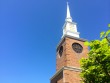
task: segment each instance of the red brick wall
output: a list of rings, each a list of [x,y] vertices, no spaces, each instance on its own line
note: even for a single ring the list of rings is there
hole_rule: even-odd
[[[63,46],[63,53],[61,57],[60,57],[59,53],[59,49],[57,52],[56,61],[56,70],[58,70],[64,66],[66,66],[67,62],[66,64],[66,58],[65,53],[66,55],[66,49],[65,51],[66,47],[66,42],[64,42],[66,41],[62,42],[61,46]]]
[[[64,66],[71,66],[80,68],[80,62],[79,62],[82,57],[87,57],[88,49],[88,47],[84,45],[84,42],[82,41],[69,38],[66,37],[65,40],[60,46],[63,46],[63,53],[61,58],[59,55],[59,49],[57,52],[56,66],[56,70],[58,70]],[[74,43],[80,43],[78,44],[82,45],[83,49],[82,53],[77,53],[73,50],[72,45]]]
[[[58,80],[57,81],[56,83],[63,83],[63,78],[62,78]]]
[[[73,71],[69,70],[65,70],[62,72],[64,72],[64,76],[63,80],[64,78],[64,83],[81,83],[80,74],[79,76],[80,72]]]

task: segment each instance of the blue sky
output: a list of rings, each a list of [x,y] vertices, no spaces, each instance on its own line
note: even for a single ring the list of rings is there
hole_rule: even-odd
[[[51,82],[49,80],[54,73],[55,73],[56,57],[56,47],[61,38],[62,34],[62,27],[65,21],[66,13],[66,0],[0,0],[0,83],[47,83]],[[98,39],[101,31],[105,31],[109,28],[107,28],[108,23],[110,23],[110,0],[69,0],[70,9],[72,18],[74,22],[77,22],[78,30],[80,33],[80,37],[83,38],[90,40]]]

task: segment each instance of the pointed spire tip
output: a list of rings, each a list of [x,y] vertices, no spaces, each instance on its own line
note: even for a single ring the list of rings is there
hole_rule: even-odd
[[[72,16],[70,16],[70,11],[68,1],[67,4],[67,18]]]
[[[69,6],[68,1],[67,2],[67,14],[66,18],[67,20],[72,22],[72,18],[71,18]]]
[[[67,5],[69,5],[69,2],[67,0]]]

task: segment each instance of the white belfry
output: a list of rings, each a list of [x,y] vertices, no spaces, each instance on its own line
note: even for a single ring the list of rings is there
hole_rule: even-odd
[[[63,27],[63,36],[62,37],[66,35],[75,37],[79,38],[79,32],[77,32],[77,26],[75,22],[72,22],[72,18],[71,18],[69,6],[67,1],[67,15],[65,21],[65,23]]]

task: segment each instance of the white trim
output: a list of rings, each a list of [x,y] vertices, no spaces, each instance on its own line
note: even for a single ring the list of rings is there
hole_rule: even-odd
[[[54,78],[60,73],[64,70],[69,70],[79,72],[81,72],[81,68],[74,67],[70,66],[64,66],[56,72],[52,78],[49,79],[52,80]]]

